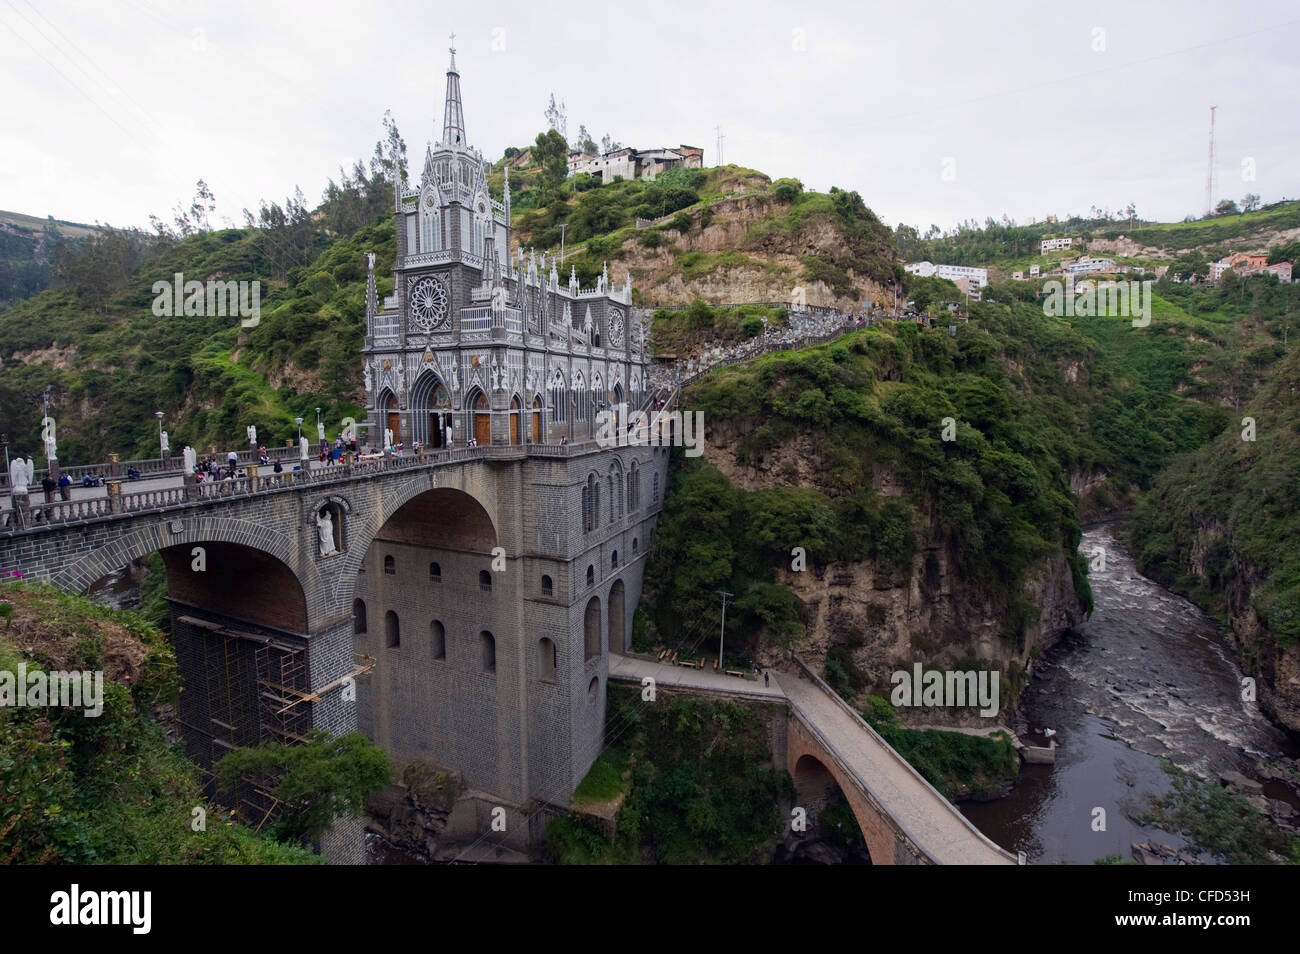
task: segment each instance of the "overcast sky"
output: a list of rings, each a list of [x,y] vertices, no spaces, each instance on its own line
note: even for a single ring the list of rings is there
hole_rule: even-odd
[[[97,0],[0,0],[0,209],[79,221],[142,225],[193,195],[195,179],[205,177],[217,199],[217,218],[240,224],[242,210],[301,188],[314,205],[337,166],[371,154],[385,109],[392,109],[417,172],[427,139],[439,135],[450,32],[455,31],[469,141],[491,159],[536,137],[550,93],[566,102],[571,140],[580,125],[639,148],[685,143],[703,147],[708,166],[717,161],[715,125],[723,127],[725,161],[803,180],[810,189],[855,188],[885,222],[949,228],[962,219],[1009,215],[1018,221],[1136,203],[1140,215],[1169,220],[1203,212],[1210,105],[1217,105],[1218,197],[1259,193],[1266,202],[1299,195],[1300,8],[1294,2],[938,3],[643,2],[630,4],[361,2]]]

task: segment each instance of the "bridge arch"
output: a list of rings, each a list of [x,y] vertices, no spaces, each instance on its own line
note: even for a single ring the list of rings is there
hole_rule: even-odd
[[[804,810],[809,831],[814,830],[823,811],[837,802],[846,802],[851,806],[861,836],[873,861],[878,860],[877,847],[870,844],[866,835],[867,829],[846,788],[841,783],[838,776],[818,757],[805,753],[797,758],[792,773],[795,790],[795,806]],[[889,855],[885,856],[886,861],[892,860],[892,844]]]
[[[313,564],[297,569],[298,539],[248,520],[205,517],[155,521],[125,533],[105,546],[95,548],[54,575],[50,582],[65,590],[84,593],[97,581],[150,554],[184,546],[192,547],[215,543],[234,544],[266,554],[290,571],[303,591],[310,593],[320,584],[319,575]]]

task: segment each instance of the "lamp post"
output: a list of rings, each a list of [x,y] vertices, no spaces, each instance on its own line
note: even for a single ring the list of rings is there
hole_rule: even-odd
[[[162,440],[162,425],[164,416],[162,411],[156,411],[155,415],[158,421],[160,450],[160,460],[165,460],[165,455]]]
[[[298,430],[298,437],[300,443],[301,441],[301,426],[303,422],[304,418],[300,416],[295,418],[295,420]]]

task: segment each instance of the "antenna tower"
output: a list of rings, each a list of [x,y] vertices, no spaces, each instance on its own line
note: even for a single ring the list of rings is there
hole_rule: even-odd
[[[1206,182],[1206,218],[1213,213],[1213,192],[1215,173],[1215,158],[1214,123],[1216,106],[1211,106],[1209,138],[1208,164]]]

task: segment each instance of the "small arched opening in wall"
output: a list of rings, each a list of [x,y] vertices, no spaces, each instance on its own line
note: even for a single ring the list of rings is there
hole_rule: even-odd
[[[586,607],[584,617],[584,657],[587,662],[601,656],[601,635],[600,602],[598,597],[592,597]]]
[[[323,557],[345,552],[347,548],[348,537],[347,528],[347,516],[351,507],[340,497],[330,497],[315,503],[312,513],[312,520],[317,537],[317,550],[319,555]]]
[[[615,581],[610,590],[608,606],[608,626],[610,651],[614,653],[622,653],[626,651],[624,618],[625,614],[625,589],[622,579]]]
[[[588,685],[588,703],[593,705],[596,701],[598,696],[600,682],[598,676],[593,676]]]
[[[435,619],[430,623],[431,647],[432,655],[434,659],[446,659],[446,637],[445,628],[442,622]]]
[[[398,616],[395,611],[390,610],[385,613],[385,632],[386,644],[388,648],[396,648],[400,646],[400,622]]]
[[[556,643],[548,637],[542,637],[538,643],[538,677],[540,681],[551,683],[557,682],[558,660],[558,653]]]

